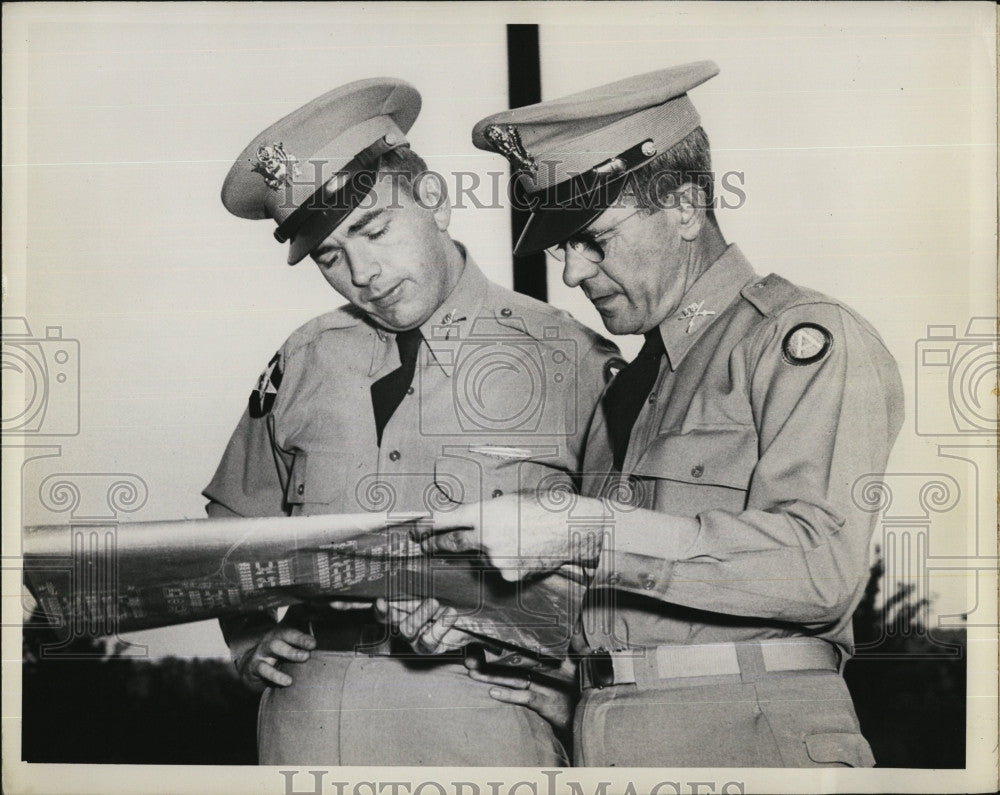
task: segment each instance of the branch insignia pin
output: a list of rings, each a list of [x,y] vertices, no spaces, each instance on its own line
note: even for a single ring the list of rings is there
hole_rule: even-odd
[[[686,329],[686,333],[691,333],[697,318],[715,315],[715,311],[703,310],[704,301],[700,302],[694,302],[690,304],[682,310],[678,317],[681,320],[689,320],[688,325]]]

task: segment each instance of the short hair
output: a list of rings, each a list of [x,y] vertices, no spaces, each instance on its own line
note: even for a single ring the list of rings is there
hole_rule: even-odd
[[[404,144],[389,151],[382,155],[379,167],[379,176],[387,175],[397,180],[411,191],[412,198],[417,198],[415,191],[419,183],[420,176],[428,171],[425,161],[406,144]]]
[[[685,137],[655,158],[629,174],[623,195],[630,195],[639,207],[653,213],[670,205],[672,193],[686,183],[692,183],[705,192],[707,216],[714,222],[714,179],[711,167],[711,154],[709,140],[703,128],[699,126]]]

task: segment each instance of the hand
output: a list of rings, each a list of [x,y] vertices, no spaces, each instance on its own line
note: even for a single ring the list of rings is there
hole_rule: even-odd
[[[302,663],[310,659],[310,651],[316,647],[316,638],[289,626],[283,626],[279,624],[268,630],[257,644],[239,658],[236,667],[242,681],[253,690],[260,692],[268,686],[288,687],[293,684],[293,678],[288,674],[278,669],[279,661]]]
[[[462,552],[479,551],[486,555],[505,580],[512,581],[523,579],[533,573],[553,571],[565,566],[572,571],[579,571],[580,566],[594,563],[599,558],[601,533],[582,533],[571,528],[569,513],[571,509],[583,515],[605,517],[609,511],[601,500],[577,496],[563,507],[543,506],[533,494],[514,494],[479,503],[464,505],[445,513],[435,514],[432,529],[418,528],[423,549],[428,552]]]
[[[557,732],[568,732],[571,727],[575,706],[575,688],[567,682],[565,686],[533,679],[528,671],[517,672],[513,668],[510,674],[485,673],[483,664],[478,658],[470,656],[465,661],[469,676],[476,681],[492,685],[489,690],[490,698],[506,703],[522,705],[534,711],[550,722]],[[574,662],[566,660],[560,670],[560,675],[572,682],[575,671]]]
[[[395,600],[391,601],[381,598],[375,601],[375,614],[378,619],[396,629],[419,654],[440,654],[460,648],[475,641],[474,637],[454,626],[460,614],[454,608],[441,606],[438,600],[431,598],[423,599]]]

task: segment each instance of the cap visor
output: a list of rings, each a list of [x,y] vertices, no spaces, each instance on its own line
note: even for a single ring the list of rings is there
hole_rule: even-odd
[[[581,208],[583,209],[560,209],[538,210],[532,212],[513,250],[515,256],[526,256],[540,252],[564,241],[591,223],[605,211],[602,209]]]
[[[590,224],[618,200],[626,181],[624,175],[618,179],[598,186],[604,193],[605,201],[595,204],[582,198],[578,202],[576,207],[571,204],[561,206],[555,205],[546,207],[543,200],[532,212],[516,244],[513,252],[515,256],[526,256],[546,249],[563,242]]]
[[[315,211],[290,241],[288,260],[288,265],[295,265],[308,255],[353,212],[371,191],[377,179],[377,172],[368,172],[368,180],[351,179],[337,194],[335,199],[329,199],[330,206]]]

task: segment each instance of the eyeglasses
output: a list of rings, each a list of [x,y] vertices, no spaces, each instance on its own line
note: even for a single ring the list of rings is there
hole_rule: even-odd
[[[618,223],[596,235],[584,230],[575,234],[565,241],[561,243],[546,249],[547,253],[560,262],[564,261],[567,247],[571,248],[580,256],[595,264],[602,263],[606,255],[604,244],[616,234],[618,229],[634,216],[644,212],[642,208],[637,210],[621,219]]]

